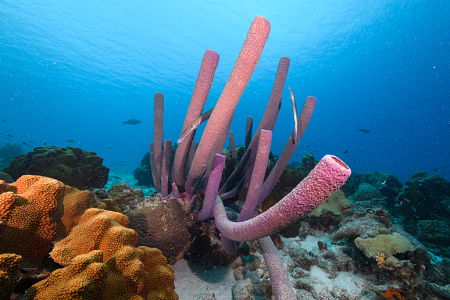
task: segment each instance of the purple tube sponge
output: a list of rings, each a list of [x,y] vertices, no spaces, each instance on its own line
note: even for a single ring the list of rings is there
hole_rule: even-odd
[[[202,209],[198,215],[198,220],[204,220],[208,218],[212,215],[213,206],[218,193],[218,190],[221,179],[222,173],[225,163],[225,157],[219,154],[215,154],[215,156],[212,165],[212,170],[209,177],[207,188],[205,195],[205,198]]]
[[[273,242],[270,237],[265,237],[257,240],[262,252],[263,256],[270,275],[273,295],[278,300],[295,300],[296,298],[290,283],[288,275],[278,252]]]
[[[329,155],[325,155],[322,159],[306,178],[299,183],[294,189],[279,202],[261,215],[246,221],[234,223],[228,220],[221,198],[217,196],[214,208],[214,214],[216,225],[223,236],[236,241],[246,241],[263,237],[268,236],[295,222],[324,202],[329,196],[343,185],[351,173],[350,169],[345,163],[335,156]]]
[[[221,141],[224,131],[231,120],[238,102],[258,62],[268,36],[270,31],[270,24],[268,20],[260,16],[256,16],[253,20],[246,39],[231,74],[229,78],[206,126],[199,146],[197,150],[185,184],[186,192],[190,195],[194,194],[195,187],[197,182],[201,177],[214,154],[220,139]]]

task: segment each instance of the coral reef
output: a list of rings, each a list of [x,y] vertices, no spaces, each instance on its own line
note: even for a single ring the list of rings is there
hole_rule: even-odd
[[[64,225],[61,220],[63,213],[63,200],[65,185],[57,180],[40,176],[24,175],[10,186],[17,187],[17,192],[3,192],[0,196],[0,217],[7,223],[0,241],[0,253],[14,253],[22,256],[21,267],[32,267],[41,266],[48,253],[56,239],[64,236]]]
[[[85,151],[79,148],[70,147],[64,148],[50,146],[48,147],[38,147],[33,149],[33,151],[18,156],[3,170],[15,179],[27,174],[45,176],[59,180],[64,183],[82,190],[98,188],[102,187],[107,183],[109,168],[102,166],[103,159],[94,152]]]

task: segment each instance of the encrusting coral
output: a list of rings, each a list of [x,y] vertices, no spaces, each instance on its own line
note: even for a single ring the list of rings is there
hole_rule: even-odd
[[[331,212],[335,215],[340,215],[345,212],[345,210],[349,208],[354,206],[352,202],[346,198],[344,194],[341,190],[337,190],[337,191],[327,198],[328,199],[324,202],[318,207],[309,213],[308,212],[307,216],[312,217],[318,217],[322,215],[322,210],[330,211]]]
[[[405,237],[395,232],[392,234],[386,234],[380,235],[374,238],[363,239],[359,237],[355,239],[355,244],[359,249],[363,251],[367,258],[372,258],[378,255],[379,257],[382,253],[385,257],[389,257],[397,253],[403,253],[409,251],[414,251],[414,248],[408,240]]]
[[[36,267],[40,266],[50,250],[53,242],[64,234],[64,225],[61,220],[63,212],[63,200],[65,185],[61,182],[57,180],[40,176],[26,175],[21,177],[14,183],[10,185],[17,188],[17,192],[3,192],[0,196],[0,217],[7,223],[0,241],[0,253],[14,253],[22,256],[22,260],[21,267]]]

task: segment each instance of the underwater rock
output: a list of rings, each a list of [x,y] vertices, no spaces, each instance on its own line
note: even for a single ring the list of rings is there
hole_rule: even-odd
[[[405,223],[407,231],[414,232],[418,219],[434,219],[445,218],[450,220],[449,216],[450,208],[450,182],[435,174],[427,174],[420,172],[418,176],[416,171],[416,175],[408,180],[398,195],[395,200],[397,211],[406,218]]]
[[[23,153],[23,149],[21,145],[20,144],[12,143],[8,143],[1,147],[0,148],[0,170],[4,166],[8,164],[16,157],[22,154]]]
[[[7,183],[13,183],[14,181],[14,179],[9,175],[3,172],[0,172],[0,180],[2,180],[6,182]]]
[[[425,246],[438,255],[446,257],[450,257],[450,226],[448,222],[436,220],[421,220],[417,222],[417,238],[420,242],[424,243]]]
[[[378,189],[372,185],[367,183],[360,183],[356,192],[348,198],[356,204],[354,205],[364,208],[382,207],[386,207],[386,202],[384,197]]]
[[[403,185],[397,177],[397,176],[384,173],[380,172],[375,172],[371,173],[364,173],[360,179],[360,183],[368,183],[377,188],[385,198],[387,203],[388,207],[393,208],[395,199],[398,194],[403,186]]]
[[[119,183],[108,189],[108,193],[121,210],[125,212],[129,208],[137,203],[140,199],[144,198],[143,192],[141,188],[134,189],[126,183]]]
[[[94,152],[85,151],[79,148],[69,147],[65,148],[51,146],[47,147],[38,147],[33,149],[33,151],[18,156],[3,170],[15,179],[27,174],[45,176],[59,180],[66,184],[81,190],[93,189],[103,187],[107,182],[108,178],[109,168],[102,166],[103,159]]]
[[[136,168],[133,172],[133,174],[134,178],[138,181],[136,185],[143,186],[154,186],[153,179],[151,172],[150,157],[149,153],[146,153],[142,159],[141,162],[141,167]]]

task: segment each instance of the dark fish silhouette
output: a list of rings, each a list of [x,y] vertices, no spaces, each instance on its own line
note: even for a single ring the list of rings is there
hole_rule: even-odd
[[[14,137],[12,135],[6,134],[7,137]]]
[[[7,122],[5,120],[1,120],[3,122]]]
[[[124,122],[122,122],[123,125],[128,124],[132,125],[136,125],[141,123],[141,121],[136,119],[131,119],[129,120],[128,120]]]
[[[67,140],[66,143],[74,143],[76,141],[74,140]]]
[[[371,131],[367,129],[358,129],[361,131],[365,133],[370,133]]]
[[[344,153],[348,153],[348,150],[345,150],[343,153],[346,154]]]

